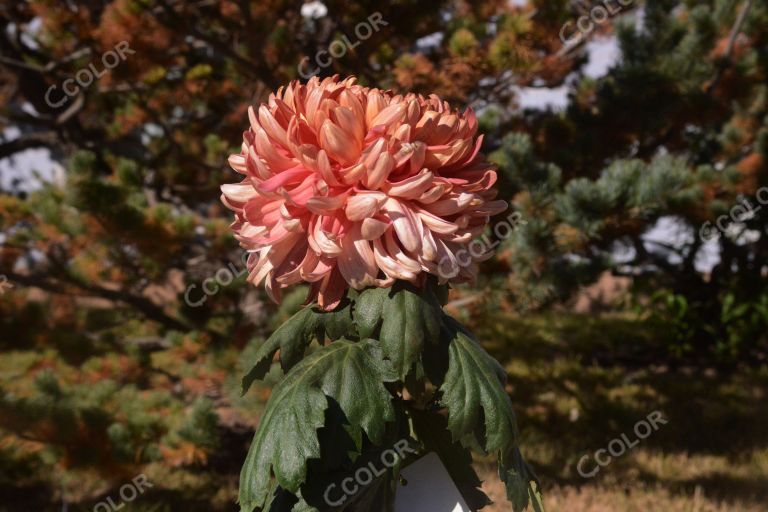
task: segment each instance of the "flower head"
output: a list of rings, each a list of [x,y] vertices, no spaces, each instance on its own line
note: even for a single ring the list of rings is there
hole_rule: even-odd
[[[398,94],[358,85],[353,77],[340,81],[336,77],[319,80],[315,76],[306,84],[295,82],[271,95],[267,104],[249,108],[250,129],[244,133],[241,153],[229,156],[231,168],[245,176],[243,182],[222,186],[222,202],[236,214],[232,227],[239,243],[252,254],[248,258],[249,281],[256,285],[265,280],[268,293],[278,302],[281,288],[304,281],[311,284],[310,298],[327,310],[337,306],[349,285],[357,290],[369,286],[388,287],[397,279],[421,285],[427,274],[437,275],[441,283],[473,280],[480,255],[457,259],[456,254],[484,230],[490,216],[507,209],[506,201],[494,201],[496,173],[479,153],[483,136],[475,137],[478,124],[471,108],[462,114],[434,95]]]

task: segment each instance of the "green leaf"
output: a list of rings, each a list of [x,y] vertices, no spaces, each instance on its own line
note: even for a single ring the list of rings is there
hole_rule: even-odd
[[[393,379],[392,370],[382,361],[379,347],[374,340],[366,340],[356,343],[340,340],[318,350],[297,364],[275,388],[268,402],[241,473],[239,498],[242,512],[249,512],[264,505],[270,491],[270,478],[272,474],[282,488],[295,494],[306,478],[307,459],[321,457],[317,430],[323,426],[329,397],[336,401],[351,425],[362,429],[373,443],[380,443],[385,431],[385,424],[396,417],[391,397],[383,383]]]
[[[369,288],[360,293],[355,301],[354,314],[354,320],[358,330],[359,335],[361,339],[372,337],[381,322],[382,309],[384,301],[386,300],[389,293],[389,289],[383,288]]]
[[[351,303],[347,301],[331,312],[318,312],[320,325],[321,329],[318,335],[323,342],[326,334],[332,341],[344,337],[348,337],[352,328],[352,310]],[[364,339],[368,337],[362,337],[359,339]]]
[[[279,486],[275,480],[271,480],[270,483],[268,495],[265,504],[260,510],[267,512],[290,512],[296,500],[294,496]]]
[[[449,409],[448,426],[455,440],[460,440],[466,447],[473,447],[475,441],[487,452],[500,451],[505,454],[511,447],[516,445],[517,435],[516,421],[511,402],[504,388],[506,374],[502,367],[454,320],[446,316],[446,320],[451,328],[452,338],[449,344],[449,366],[443,385],[439,388],[442,393],[441,404]]]
[[[414,364],[420,357],[425,343],[436,344],[439,339],[442,311],[438,301],[431,289],[427,287],[419,294],[411,287],[397,284],[393,287],[391,292],[383,302],[381,310],[382,323],[379,337],[385,355],[392,363],[400,378],[404,379],[412,369]]]
[[[331,312],[320,311],[311,306],[307,306],[294,315],[279,327],[275,331],[258,349],[254,366],[242,380],[242,393],[244,394],[255,380],[263,379],[270,368],[275,354],[280,350],[280,361],[283,371],[287,372],[300,361],[312,340],[318,338],[322,344],[326,334],[332,339],[337,339],[343,336],[350,330],[352,322],[350,304],[347,303]]]
[[[294,506],[291,510],[291,512],[319,512],[318,509],[308,504],[304,500],[300,498],[298,502]]]
[[[449,365],[449,360],[448,347],[454,336],[454,321],[447,315],[443,314],[443,320],[441,324],[440,339],[439,343],[435,345],[427,344],[422,355],[423,368],[426,376],[432,384],[439,388],[443,384]]]
[[[528,464],[523,458],[518,447],[514,447],[511,452],[502,457],[499,463],[499,476],[505,483],[508,498],[512,504],[515,512],[523,511],[530,504],[534,512],[543,512],[544,508],[538,479]]]

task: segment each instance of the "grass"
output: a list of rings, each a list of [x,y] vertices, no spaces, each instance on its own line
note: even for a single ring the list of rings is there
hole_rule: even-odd
[[[524,318],[497,313],[471,326],[490,353],[504,365],[509,375],[508,388],[518,416],[523,452],[541,477],[547,510],[575,512],[621,511],[768,511],[768,367],[742,367],[734,370],[647,364],[660,349],[652,333],[641,321],[625,315],[586,316],[554,313]],[[607,448],[610,441],[625,433],[631,442],[637,439],[632,428],[654,411],[660,411],[668,422],[590,478],[581,477],[576,467],[581,457],[590,455],[586,470],[594,468],[594,451]],[[489,464],[477,462],[485,482],[484,487],[496,503],[483,512],[509,511],[512,507],[503,497],[503,489]]]

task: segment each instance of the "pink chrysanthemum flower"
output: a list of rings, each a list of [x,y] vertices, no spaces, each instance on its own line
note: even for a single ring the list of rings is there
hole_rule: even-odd
[[[241,153],[229,157],[231,167],[246,177],[241,183],[222,186],[222,202],[236,213],[232,227],[238,240],[251,254],[248,260],[249,281],[256,285],[266,279],[266,290],[278,302],[281,288],[303,281],[311,283],[310,298],[327,310],[336,307],[348,287],[389,286],[397,279],[422,285],[426,274],[436,275],[442,283],[472,281],[481,255],[457,259],[456,254],[484,230],[490,216],[506,209],[506,201],[494,201],[496,172],[479,154],[482,136],[476,138],[477,120],[471,109],[462,114],[434,95],[427,98],[414,94],[398,95],[357,85],[355,79],[326,78],[320,82],[315,76],[305,86],[297,81],[271,95],[267,104],[249,108],[250,129],[244,133]]]

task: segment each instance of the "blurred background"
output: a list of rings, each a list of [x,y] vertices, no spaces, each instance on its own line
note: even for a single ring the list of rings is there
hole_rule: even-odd
[[[526,457],[540,475],[549,511],[768,511],[768,7],[764,1],[725,0],[483,1],[404,0],[389,2],[242,0],[3,0],[0,9],[0,511],[233,511],[242,462],[274,379],[240,397],[239,382],[258,343],[301,305],[306,290],[296,289],[277,307],[260,290],[246,285],[241,251],[228,230],[231,215],[219,204],[219,185],[240,180],[226,163],[248,125],[246,109],[289,80],[354,74],[362,84],[403,92],[436,93],[461,108],[475,108],[486,136],[483,149],[498,166],[500,195],[512,208],[493,221],[486,240],[496,252],[482,267],[477,285],[452,289],[448,310],[468,324],[507,370]],[[489,460],[476,460],[486,491],[498,502],[485,512],[510,510]],[[667,422],[639,438],[636,425],[657,410]],[[595,454],[611,445],[610,464],[599,466]],[[624,451],[609,443],[625,434]]]

